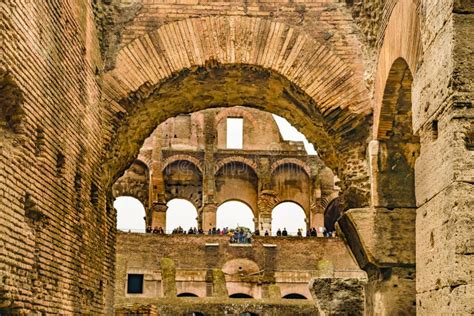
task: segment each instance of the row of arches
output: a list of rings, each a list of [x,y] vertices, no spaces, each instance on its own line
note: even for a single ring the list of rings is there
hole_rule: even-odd
[[[308,298],[303,295],[298,293],[292,293],[282,296],[282,299],[306,299]],[[229,298],[231,298],[252,299],[253,297],[251,295],[244,293],[236,293],[229,295]],[[184,292],[179,294],[178,293],[177,297],[199,297],[199,296],[193,293],[188,292]]]
[[[278,229],[286,229],[290,235],[295,235],[300,228],[305,235],[306,232],[306,224],[307,220],[304,211],[301,206],[293,202],[281,202],[272,210],[272,234],[275,235]],[[145,232],[146,220],[145,222],[146,213],[143,204],[135,198],[125,196],[117,198],[114,205],[117,210],[117,228],[120,230],[131,230],[141,232]],[[222,203],[217,210],[217,218],[216,227],[220,228],[229,227],[227,228],[246,227],[253,231],[255,227],[255,222],[254,213],[248,205],[240,201],[234,200]],[[182,199],[173,199],[167,203],[166,230],[169,233],[179,227],[186,231],[191,228],[198,227],[198,212],[194,205],[189,201]]]
[[[230,200],[238,200],[247,204],[255,212],[257,208],[259,187],[261,181],[254,166],[249,162],[237,160],[234,160],[216,164],[217,170],[213,176],[215,181],[215,193],[214,197],[215,201],[219,205]],[[165,185],[165,197],[167,201],[177,198],[183,198],[193,203],[196,208],[202,207],[203,191],[203,174],[198,166],[193,162],[189,160],[177,160],[167,165],[163,170],[163,181]],[[308,213],[310,206],[311,185],[309,171],[295,163],[284,163],[276,165],[272,172],[269,180],[264,180],[270,183],[264,185],[273,190],[280,201],[290,200],[298,204]],[[234,188],[239,188],[238,192]]]

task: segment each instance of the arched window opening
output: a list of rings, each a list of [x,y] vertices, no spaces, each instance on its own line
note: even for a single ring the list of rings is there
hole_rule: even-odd
[[[117,211],[117,229],[123,231],[127,231],[145,233],[145,220],[146,214],[145,209],[142,203],[137,199],[133,197],[127,196],[119,196],[114,202],[114,207]]]
[[[185,292],[183,293],[181,293],[176,296],[178,297],[197,297],[199,296],[193,293]]]
[[[221,229],[225,228],[234,229],[238,227],[244,227],[250,229],[252,232],[254,229],[254,218],[252,210],[248,205],[239,201],[229,201],[220,205],[217,210],[216,219],[217,224],[216,225],[217,228]]]
[[[163,172],[163,178],[165,185],[165,196],[168,201],[175,199],[184,199],[190,201],[198,208],[201,206],[202,196],[202,175],[200,169],[193,162],[186,160],[177,160],[167,165]]]
[[[190,202],[186,200],[182,199],[173,199],[167,203],[166,222],[166,233],[172,233],[175,229],[177,230],[181,228],[183,232],[188,232],[190,228],[198,228],[197,218],[198,214],[195,206]]]
[[[283,299],[307,299],[306,297],[300,294],[296,293],[290,293],[292,294],[288,294],[284,296],[283,295]]]
[[[231,298],[254,298],[251,295],[243,293],[236,293],[229,296]]]
[[[417,136],[413,134],[412,119],[412,95],[411,91],[413,80],[411,72],[404,59],[398,58],[393,64],[388,76],[384,92],[377,135],[379,142],[376,166],[380,169],[375,175],[377,198],[375,204],[389,209],[398,208],[407,208],[416,207],[414,165],[419,153],[420,144]]]
[[[279,204],[273,209],[272,214],[272,235],[275,236],[280,235],[280,233],[284,236],[286,230],[286,234],[290,236],[297,236],[301,233],[301,236],[306,236],[306,216],[303,208],[299,205],[293,202],[284,202]]]

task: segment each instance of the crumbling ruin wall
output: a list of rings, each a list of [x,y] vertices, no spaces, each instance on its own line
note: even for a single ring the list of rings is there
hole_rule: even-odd
[[[1,5],[0,22],[1,41],[0,48],[0,251],[0,314],[99,314],[112,311],[114,276],[115,214],[113,207],[107,206],[99,179],[100,151],[102,147],[102,110],[100,106],[100,87],[97,81],[101,65],[98,41],[89,1],[26,1],[8,0]]]
[[[254,237],[251,245],[230,245],[227,236],[205,235],[167,235],[124,233],[118,233],[117,249],[116,306],[135,302],[148,303],[156,302],[159,298],[175,296],[181,293],[193,293],[201,298],[206,297],[224,298],[236,293],[246,293],[255,298],[271,298],[271,293],[275,293],[276,289],[266,288],[273,284],[278,285],[280,294],[298,293],[310,299],[308,284],[311,278],[316,276],[327,277],[349,277],[365,279],[366,275],[358,266],[343,241],[337,238],[259,237]],[[144,274],[144,294],[127,294],[127,274]]]

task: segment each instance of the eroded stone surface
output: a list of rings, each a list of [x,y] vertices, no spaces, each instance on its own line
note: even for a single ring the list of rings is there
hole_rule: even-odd
[[[309,286],[312,294],[316,302],[320,315],[365,315],[365,292],[366,280],[350,278],[316,278],[311,281]]]

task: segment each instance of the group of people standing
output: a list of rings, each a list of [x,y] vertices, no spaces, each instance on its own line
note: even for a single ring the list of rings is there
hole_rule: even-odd
[[[230,229],[226,227],[222,229],[214,227],[208,230],[207,235],[214,235],[229,236],[232,243],[250,243],[252,236],[260,236],[261,234],[257,228],[253,234],[249,230],[239,227],[235,229]],[[317,237],[321,236],[326,237],[335,237],[335,232],[328,231],[323,227],[319,227],[319,234],[317,229],[314,227],[306,231],[306,237]],[[204,231],[200,228],[193,227],[186,230],[180,226],[172,230],[172,234],[202,235],[204,235]],[[156,227],[146,226],[146,233],[161,234],[165,234],[165,230],[161,227]],[[280,227],[276,232],[276,236],[280,237],[280,236],[284,237],[289,236],[285,227],[281,231]],[[299,228],[297,232],[297,237],[303,237],[303,229]],[[269,230],[266,230],[263,236],[270,236]]]
[[[165,234],[165,232],[163,228],[161,227],[156,227],[152,228],[151,226],[147,226],[146,229],[146,233],[161,234]]]

